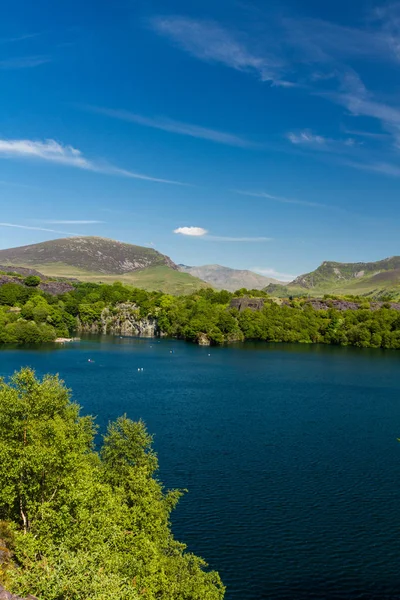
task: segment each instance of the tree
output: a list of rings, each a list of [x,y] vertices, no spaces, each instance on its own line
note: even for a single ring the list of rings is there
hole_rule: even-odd
[[[0,532],[7,532],[2,538],[13,557],[13,564],[0,571],[0,583],[19,595],[34,594],[46,600],[104,600],[108,598],[131,600],[223,600],[224,589],[217,573],[207,571],[205,563],[199,558],[185,552],[185,546],[174,539],[171,532],[169,517],[181,494],[178,490],[166,493],[155,475],[158,466],[157,457],[152,448],[152,439],[142,422],[135,423],[125,416],[110,424],[100,454],[94,450],[95,423],[91,417],[81,417],[79,406],[71,401],[69,392],[57,377],[45,376],[40,382],[31,369],[23,369],[12,377],[9,383],[0,379],[0,520]]]

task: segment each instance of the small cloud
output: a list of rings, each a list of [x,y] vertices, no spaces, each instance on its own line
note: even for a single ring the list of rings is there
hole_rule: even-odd
[[[276,80],[272,82],[271,86],[274,87],[279,87],[288,88],[299,87],[299,84],[291,81],[283,80]]]
[[[267,277],[275,278],[282,281],[288,282],[293,281],[296,277],[296,275],[285,273],[278,271],[273,268],[254,267],[250,269],[250,270]]]
[[[207,230],[203,228],[190,226],[191,227],[180,227],[174,230],[174,233],[183,235],[188,236],[200,237],[205,235],[207,234]]]
[[[305,130],[298,133],[288,132],[287,137],[291,143],[296,144],[306,144],[321,145],[325,144],[328,140],[322,136],[313,134],[310,130]]]
[[[175,233],[183,235],[196,237],[200,237],[205,240],[209,241],[220,242],[264,242],[271,241],[272,238],[264,237],[242,237],[220,236],[208,235],[208,231],[206,229],[199,227],[181,227],[174,230],[174,234]]]

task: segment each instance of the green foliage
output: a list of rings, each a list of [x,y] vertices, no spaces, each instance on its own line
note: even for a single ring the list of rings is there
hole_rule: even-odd
[[[58,336],[72,336],[76,328],[82,326],[89,329],[94,325],[101,329],[105,316],[118,320],[124,310],[134,320],[150,318],[156,319],[158,328],[163,334],[194,342],[202,338],[214,344],[252,339],[275,342],[324,343],[368,347],[399,348],[400,314],[388,301],[378,307],[365,297],[324,295],[322,310],[314,309],[307,298],[301,297],[292,298],[279,305],[264,292],[242,289],[234,293],[207,288],[190,295],[176,296],[129,287],[119,283],[112,284],[78,283],[72,291],[57,297],[50,296],[36,288],[29,288],[16,284],[6,284],[0,287],[0,343],[34,343],[54,340]],[[248,309],[241,311],[230,307],[231,300],[241,296],[260,298],[265,302],[262,310],[255,311]],[[338,300],[349,303],[350,309],[339,311],[333,308]]]
[[[2,538],[13,558],[6,570],[0,571],[0,582],[7,585],[10,590],[23,596],[30,593],[47,600],[105,600],[109,598],[132,600],[222,600],[225,591],[216,572],[209,572],[201,559],[186,552],[184,545],[174,540],[170,527],[170,514],[179,499],[180,491],[166,492],[155,475],[158,465],[151,438],[142,422],[134,423],[125,416],[110,424],[99,453],[94,450],[96,428],[92,417],[81,417],[79,406],[71,402],[69,392],[57,377],[45,376],[41,382],[30,369],[23,369],[12,377],[9,383],[0,380],[0,527],[5,534]]]
[[[41,280],[40,277],[33,275],[29,275],[31,276],[27,276],[24,280],[24,284],[29,287],[36,287],[40,284]]]

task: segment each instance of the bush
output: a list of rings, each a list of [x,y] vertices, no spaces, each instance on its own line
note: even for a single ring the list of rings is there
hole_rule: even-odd
[[[41,281],[40,277],[34,275],[30,275],[24,279],[24,284],[29,287],[37,287],[41,282]]]

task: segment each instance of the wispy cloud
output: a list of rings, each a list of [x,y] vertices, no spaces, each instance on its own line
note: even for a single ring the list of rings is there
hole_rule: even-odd
[[[82,105],[80,108],[121,120],[138,124],[144,126],[182,135],[196,138],[209,140],[218,143],[232,146],[243,147],[256,147],[254,143],[237,135],[225,132],[188,123],[178,121],[164,117],[147,117],[121,109],[112,109],[86,105]]]
[[[10,140],[0,139],[0,157],[41,160],[95,172],[160,183],[179,185],[187,185],[181,182],[165,179],[155,177],[120,168],[106,163],[101,163],[85,158],[81,151],[69,145],[65,146],[53,140],[38,141],[28,140]]]
[[[176,46],[199,60],[222,65],[254,76],[262,81],[268,81],[272,87],[292,89],[297,93],[323,97],[346,109],[345,116],[366,117],[377,120],[388,137],[378,137],[376,130],[363,133],[364,140],[357,142],[355,138],[338,139],[320,133],[314,134],[310,130],[292,131],[286,137],[300,151],[308,150],[337,153],[344,152],[360,162],[369,164],[374,162],[371,152],[376,152],[376,147],[371,149],[369,144],[381,142],[385,153],[396,152],[400,149],[400,111],[397,100],[382,99],[380,91],[375,92],[368,90],[355,69],[361,68],[362,60],[368,68],[371,61],[384,64],[400,64],[400,2],[387,2],[368,14],[360,15],[359,26],[348,27],[324,20],[279,15],[268,9],[251,11],[247,5],[247,14],[252,14],[257,18],[244,20],[240,31],[214,21],[171,15],[154,17],[150,22],[154,31],[173,42]]]
[[[330,208],[329,206],[319,203],[312,202],[279,196],[269,194],[265,192],[255,192],[243,190],[231,190],[238,194],[246,196],[259,198],[263,198],[281,203],[288,204],[303,205],[303,206],[319,208]]]
[[[31,185],[29,184],[25,184],[17,182],[4,180],[0,180],[0,185],[5,186],[15,187],[19,187],[27,189],[42,189],[37,186]]]
[[[327,143],[327,139],[322,136],[313,134],[310,130],[305,130],[298,133],[290,132],[286,136],[292,144],[302,144],[323,145]]]
[[[51,62],[51,58],[47,56],[41,55],[35,55],[37,56],[32,56],[14,57],[0,60],[0,69],[5,70],[15,70],[29,68],[37,67],[47,63]]]
[[[353,138],[335,139],[315,134],[310,130],[305,130],[298,132],[288,132],[285,137],[294,145],[308,149],[327,152],[343,152],[344,148],[351,149],[359,143]]]
[[[48,232],[61,234],[65,235],[69,235],[76,236],[81,235],[83,234],[74,233],[63,231],[47,228],[31,226],[16,224],[14,223],[0,222],[0,227],[15,228],[27,230],[31,230]]]
[[[101,224],[105,223],[104,221],[96,220],[41,220],[40,222],[47,224],[57,224],[86,225]]]
[[[223,242],[264,242],[271,241],[273,238],[263,237],[242,237],[220,236],[209,235],[207,230],[201,227],[195,227],[192,226],[188,227],[180,227],[174,230],[174,233],[186,236],[195,237],[210,241]]]
[[[296,275],[290,274],[283,272],[278,271],[273,268],[254,267],[250,269],[250,270],[267,277],[275,278],[282,281],[288,282],[293,281],[296,277]]]
[[[274,238],[261,236],[262,237],[240,237],[222,236],[218,236],[208,235],[203,238],[210,241],[225,242],[234,242],[255,243],[271,242]]]
[[[357,136],[365,138],[370,138],[372,139],[384,141],[389,139],[390,135],[386,133],[380,133],[358,130],[346,129],[345,132],[346,133],[353,136]]]
[[[151,26],[155,31],[171,40],[184,50],[199,59],[208,62],[213,62],[221,64],[239,71],[255,73],[263,81],[274,81],[280,78],[278,74],[282,61],[274,56],[266,53],[261,54],[250,48],[250,42],[247,36],[229,31],[213,21],[198,20],[183,16],[161,16],[151,19]]]
[[[39,37],[44,32],[32,32],[30,33],[20,34],[13,37],[5,38],[0,38],[0,44],[14,43],[27,40],[28,39]]]
[[[343,161],[344,165],[355,168],[360,170],[378,173],[394,177],[400,177],[400,166],[399,164],[384,162],[362,162],[352,161]]]

